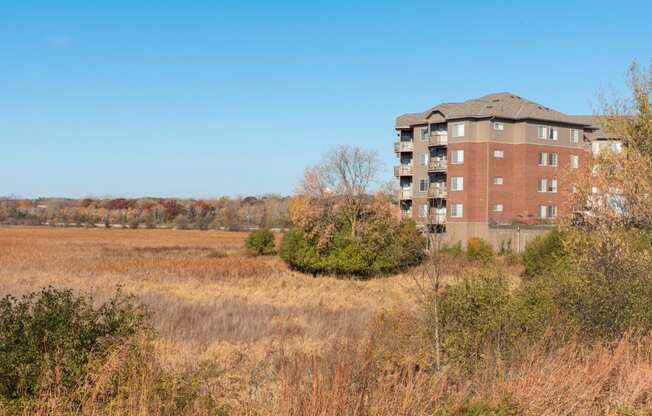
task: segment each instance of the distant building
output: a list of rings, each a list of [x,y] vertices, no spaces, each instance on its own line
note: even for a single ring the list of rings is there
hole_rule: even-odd
[[[566,192],[570,191],[570,184],[564,183],[563,170],[579,168],[590,160],[592,142],[614,144],[614,140],[603,133],[590,116],[570,116],[510,93],[496,93],[458,103],[441,103],[421,113],[411,113],[398,116],[395,126],[397,137],[394,147],[399,163],[393,170],[400,184],[399,206],[401,216],[413,218],[419,225],[431,227],[449,242],[464,241],[471,237],[483,237],[497,247],[508,243],[515,248],[522,248],[532,234],[542,233],[543,224],[554,222],[561,213]]]

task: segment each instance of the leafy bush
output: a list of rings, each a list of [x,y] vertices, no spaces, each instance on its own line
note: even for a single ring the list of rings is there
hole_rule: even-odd
[[[556,229],[544,235],[537,236],[527,244],[522,256],[523,263],[525,267],[525,275],[529,277],[546,276],[560,271],[567,268],[566,253],[564,247],[564,234]]]
[[[468,240],[467,245],[467,257],[469,260],[476,261],[474,260],[480,261],[485,264],[489,263],[493,260],[494,254],[491,244],[484,240],[480,238],[475,237]]]
[[[319,247],[318,237],[309,237],[300,227],[295,227],[285,233],[280,250],[280,257],[293,269],[314,274],[327,273],[341,275],[370,276],[396,272],[420,263],[425,255],[425,239],[412,220],[397,222],[391,218],[379,218],[368,223],[364,231],[354,238],[343,220],[339,223],[331,243],[326,247]]]
[[[9,295],[0,301],[0,386],[0,398],[8,400],[35,396],[42,382],[53,378],[58,387],[72,388],[83,380],[91,362],[126,337],[130,337],[147,328],[146,322],[147,312],[130,297],[123,296],[119,290],[109,301],[94,309],[92,299],[85,296],[77,296],[70,290],[60,290],[49,287],[37,293],[28,294],[19,300]]]
[[[464,249],[463,251],[462,245],[460,241],[452,245],[444,244],[443,244],[440,250],[440,252],[444,253],[453,257],[458,257],[464,254]]]
[[[245,246],[248,253],[252,255],[265,255],[274,253],[275,249],[275,244],[274,235],[269,229],[259,229],[251,232],[245,241]]]

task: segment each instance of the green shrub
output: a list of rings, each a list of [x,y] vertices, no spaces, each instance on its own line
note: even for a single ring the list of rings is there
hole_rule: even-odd
[[[252,255],[262,255],[273,254],[275,251],[275,244],[274,235],[269,229],[259,229],[251,232],[245,241],[245,246],[248,253]]]
[[[567,269],[568,263],[564,246],[564,234],[556,229],[544,235],[537,236],[527,244],[522,256],[522,260],[525,268],[524,274],[529,277],[546,276]]]
[[[485,264],[492,262],[494,255],[493,249],[490,243],[480,238],[475,237],[468,240],[467,245],[467,259],[474,261],[480,261]]]
[[[453,257],[458,257],[464,254],[464,251],[462,247],[462,243],[459,241],[453,245],[443,244],[440,250],[440,252],[444,253]]]
[[[293,269],[314,274],[328,273],[338,275],[359,276],[363,277],[393,273],[415,265],[421,262],[425,254],[425,240],[413,221],[396,222],[391,219],[370,221],[363,235],[353,238],[349,229],[343,222],[339,223],[331,244],[323,248],[319,248],[316,238],[308,238],[302,229],[295,227],[285,233],[281,246],[280,257]]]
[[[83,380],[91,362],[126,337],[130,337],[147,328],[147,313],[142,307],[135,304],[133,298],[124,296],[118,291],[115,296],[98,308],[94,308],[92,299],[85,296],[75,296],[71,290],[47,288],[39,292],[26,295],[21,300],[8,296],[0,300],[0,398],[7,400],[34,397],[45,380],[51,380],[60,388],[73,388]]]

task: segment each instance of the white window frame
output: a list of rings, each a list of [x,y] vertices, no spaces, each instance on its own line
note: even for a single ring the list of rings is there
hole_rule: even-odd
[[[465,137],[465,122],[455,122],[457,123],[452,123],[451,129],[452,131],[452,137]]]
[[[542,219],[546,219],[547,217],[547,206],[545,205],[539,205],[538,208],[538,218]]]
[[[538,155],[538,166],[547,166],[548,160],[548,153],[546,152],[539,152]],[[543,164],[542,162],[543,159]]]
[[[429,178],[420,178],[419,181],[419,192],[424,193],[428,191],[429,185]],[[422,184],[425,184],[425,190],[423,189]]]
[[[493,212],[503,212],[504,208],[502,203],[495,203],[493,207]]]
[[[570,129],[570,141],[572,144],[576,144],[579,143],[580,131],[581,130],[575,129]]]
[[[600,152],[600,143],[596,141],[595,141],[591,143],[591,148],[593,156],[594,155],[598,155]]]
[[[494,122],[493,123],[493,129],[499,131],[503,131],[504,129],[504,124],[505,123],[496,121]]]
[[[570,167],[571,169],[575,169],[579,168],[579,156],[577,155],[570,155]]]
[[[424,152],[426,153],[423,153],[421,158],[420,163],[421,166],[428,166],[430,160],[430,156],[429,152]]]
[[[557,141],[558,139],[558,128],[556,127],[548,127],[548,139],[550,140]]]
[[[428,140],[429,134],[429,127],[425,126],[427,127],[421,127],[420,130],[421,137],[421,141],[425,141]]]
[[[463,164],[464,162],[464,150],[462,149],[456,149],[451,151],[451,163],[454,164]],[[456,155],[460,156],[456,161]]]
[[[557,216],[557,206],[555,205],[549,205],[551,206],[547,206],[547,218],[556,218]]]
[[[426,218],[428,215],[429,207],[427,203],[425,203],[419,205],[419,217],[422,218]]]
[[[462,176],[452,176],[451,179],[451,190],[454,191],[463,191],[464,189],[464,177]],[[456,185],[460,185],[457,188]]]
[[[463,204],[461,203],[452,203],[451,206],[451,212],[450,214],[451,218],[462,218],[463,216]]]
[[[554,167],[558,166],[558,154],[555,152],[552,152],[548,153],[548,166],[552,166]],[[553,161],[554,158],[554,163]]]
[[[539,178],[537,187],[537,191],[541,193],[547,192],[548,188],[548,182],[547,178]]]
[[[548,192],[555,193],[557,192],[558,188],[558,182],[556,177],[554,177],[549,181],[548,186]]]
[[[504,177],[500,176],[494,176],[493,180],[493,184],[496,185],[503,185],[504,183]]]
[[[494,157],[497,158],[504,158],[504,150],[502,149],[495,149],[494,152]]]
[[[538,125],[537,128],[537,135],[538,139],[546,140],[547,138],[548,133],[547,132],[547,127],[542,125]]]

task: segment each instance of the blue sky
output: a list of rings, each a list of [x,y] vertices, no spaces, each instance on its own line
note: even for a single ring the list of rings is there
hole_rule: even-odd
[[[624,90],[623,74],[632,58],[647,63],[652,56],[652,2],[648,1],[411,1],[159,1],[112,1],[0,2],[0,195],[37,196],[156,196],[201,197],[293,192],[304,167],[317,161],[326,150],[344,142],[379,151],[385,164],[384,179],[391,179],[393,128],[394,117],[405,112],[421,111],[442,101],[457,101],[506,90],[570,114],[592,113],[600,89]]]

